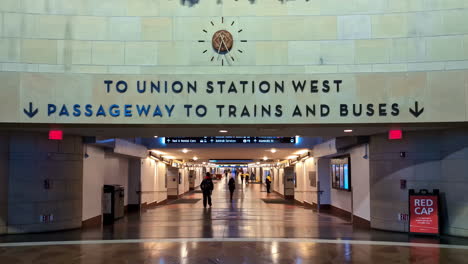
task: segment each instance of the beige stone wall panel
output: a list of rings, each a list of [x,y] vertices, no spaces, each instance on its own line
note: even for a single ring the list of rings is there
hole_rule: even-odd
[[[173,20],[169,18],[165,17],[157,17],[153,18],[141,18],[141,36],[142,40],[147,41],[163,41],[172,40],[173,32]]]

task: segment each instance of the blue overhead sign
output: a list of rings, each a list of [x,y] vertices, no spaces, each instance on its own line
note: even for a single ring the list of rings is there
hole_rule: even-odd
[[[296,144],[296,137],[260,137],[238,136],[219,136],[215,137],[165,137],[165,144],[174,144],[181,143],[185,144],[189,143],[200,144],[266,144],[264,143],[270,144],[281,143]]]

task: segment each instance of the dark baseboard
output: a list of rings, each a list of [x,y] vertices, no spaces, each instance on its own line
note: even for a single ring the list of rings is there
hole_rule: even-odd
[[[98,215],[98,216],[82,221],[82,228],[89,228],[96,227],[100,227],[102,223],[102,215]]]
[[[320,206],[320,211],[323,212],[345,219],[349,221],[351,220],[351,213],[340,208],[327,204],[325,204]],[[371,229],[370,221],[355,215],[353,215],[353,226],[360,228],[367,229]]]
[[[290,200],[294,200],[294,195],[286,195],[282,197],[284,197],[284,199]]]
[[[313,203],[309,203],[305,201],[304,202],[304,208],[309,209],[316,210],[317,208],[317,204],[312,202]]]
[[[364,229],[371,229],[371,226],[370,221],[369,221],[358,216],[354,215],[353,218],[353,226],[358,227]]]
[[[127,209],[128,212],[132,212],[139,211],[142,206],[138,204],[128,204]]]
[[[284,195],[274,190],[272,190],[273,192],[274,193],[282,197],[283,199],[284,197]]]
[[[167,204],[168,199],[167,201],[167,199],[159,202],[157,202],[157,205],[162,205]]]

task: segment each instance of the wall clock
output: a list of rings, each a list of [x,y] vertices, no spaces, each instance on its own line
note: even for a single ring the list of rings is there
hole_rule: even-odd
[[[222,16],[219,20],[215,19],[210,21],[210,26],[202,30],[205,37],[197,42],[207,43],[207,45],[202,51],[203,54],[207,54],[207,60],[222,66],[234,64],[238,58],[244,51],[242,44],[247,42],[247,40],[239,39],[240,36],[244,30],[236,27],[236,21],[223,18]]]

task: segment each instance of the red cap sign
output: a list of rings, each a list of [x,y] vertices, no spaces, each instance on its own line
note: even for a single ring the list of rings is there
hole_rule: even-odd
[[[439,227],[438,204],[438,195],[410,195],[410,233],[437,234],[439,234]]]

